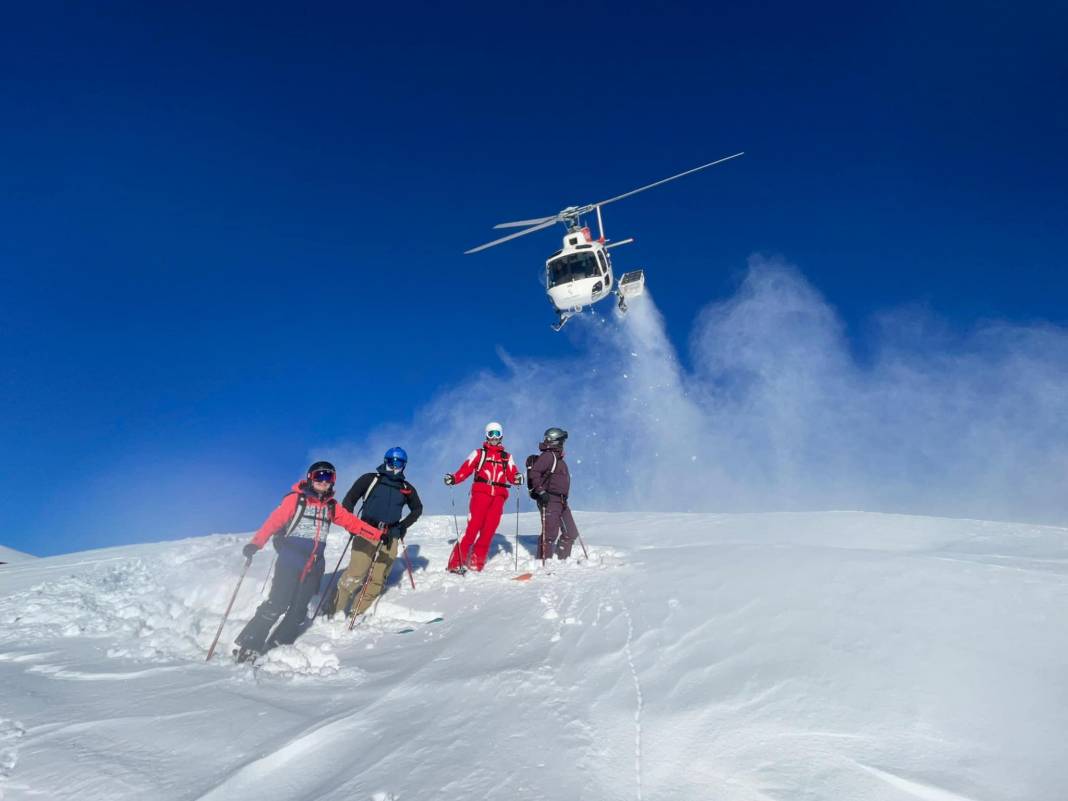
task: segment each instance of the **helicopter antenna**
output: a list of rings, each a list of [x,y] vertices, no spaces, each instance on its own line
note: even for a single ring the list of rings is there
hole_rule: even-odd
[[[674,180],[722,163],[738,157],[744,155],[744,151],[717,160],[691,169],[625,193],[600,202],[595,204],[591,204],[591,208],[596,207],[599,211],[599,207],[631,196]]]

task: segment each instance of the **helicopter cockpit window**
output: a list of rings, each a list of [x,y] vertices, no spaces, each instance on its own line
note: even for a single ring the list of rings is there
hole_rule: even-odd
[[[600,274],[604,275],[607,270],[607,265],[605,257],[603,251],[598,251],[597,254],[600,266]]]
[[[550,262],[549,269],[549,287],[556,285],[586,278],[595,277],[599,274],[597,258],[593,252],[585,252],[565,255]]]

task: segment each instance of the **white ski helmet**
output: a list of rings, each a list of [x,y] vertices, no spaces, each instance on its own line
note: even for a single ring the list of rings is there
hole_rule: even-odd
[[[494,438],[503,438],[503,426],[498,422],[490,422],[485,427],[485,435],[487,440]],[[490,436],[492,431],[495,436]]]

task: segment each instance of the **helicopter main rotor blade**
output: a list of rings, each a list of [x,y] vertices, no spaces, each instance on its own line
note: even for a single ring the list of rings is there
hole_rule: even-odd
[[[529,228],[513,233],[509,235],[465,251],[465,255],[474,253],[502,243],[555,225],[557,221],[556,217],[552,217],[539,224]]]
[[[694,168],[639,188],[597,203],[590,204],[590,209],[605,205],[625,198],[674,180],[696,172],[722,163],[738,157],[744,155],[744,151],[717,160]]]
[[[555,216],[550,216],[533,219],[500,223],[494,226],[494,229],[499,229],[517,227],[532,226],[540,224],[551,220],[554,221],[558,218]]]

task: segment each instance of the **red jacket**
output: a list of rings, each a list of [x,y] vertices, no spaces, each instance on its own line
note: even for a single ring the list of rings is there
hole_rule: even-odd
[[[509,493],[507,487],[518,483],[518,472],[515,462],[502,446],[484,442],[482,447],[471,452],[463,464],[453,473],[454,483],[459,483],[475,472],[472,494],[503,495],[506,500]]]
[[[293,519],[297,509],[298,500],[301,495],[305,498],[306,506],[300,525],[314,527],[315,542],[325,542],[329,527],[320,524],[325,523],[335,523],[345,528],[349,532],[375,543],[379,540],[382,532],[377,528],[361,520],[338,503],[333,503],[333,492],[322,498],[311,492],[305,492],[307,482],[301,481],[293,486],[293,492],[285,496],[280,504],[270,515],[250,541],[261,549],[273,535],[286,531]],[[329,513],[333,506],[333,515]],[[300,535],[295,530],[294,535]]]

